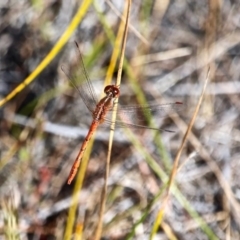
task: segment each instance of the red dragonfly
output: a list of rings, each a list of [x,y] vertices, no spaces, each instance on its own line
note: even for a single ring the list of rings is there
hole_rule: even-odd
[[[104,88],[105,97],[103,97],[98,103],[93,87],[86,71],[78,44],[75,41],[78,51],[78,59],[79,75],[74,75],[70,73],[62,67],[63,71],[73,85],[79,92],[82,99],[88,109],[92,114],[93,119],[87,135],[85,138],[83,143],[69,174],[67,183],[70,184],[76,175],[80,165],[80,163],[89,141],[96,130],[98,126],[104,122],[110,125],[111,124],[111,120],[107,118],[107,115],[113,111],[114,100],[118,98],[120,94],[119,86],[115,85],[109,85]],[[115,127],[125,127],[145,129],[161,130],[171,132],[173,132],[169,130],[152,128],[145,125],[146,116],[150,116],[155,113],[160,114],[160,117],[166,116],[166,115],[174,110],[180,110],[182,103],[177,102],[173,103],[160,105],[136,106],[118,106],[118,111],[122,117],[124,115],[128,118],[123,120],[115,120]],[[81,81],[81,85],[77,87],[77,83],[79,78],[84,81]],[[141,111],[142,115],[138,116]],[[137,120],[139,124],[135,124]]]

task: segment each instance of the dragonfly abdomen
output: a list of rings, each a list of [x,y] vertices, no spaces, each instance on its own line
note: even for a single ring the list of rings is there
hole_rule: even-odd
[[[94,120],[91,125],[88,133],[84,140],[84,141],[73,165],[70,172],[67,183],[70,185],[72,181],[76,175],[77,172],[79,168],[81,161],[82,158],[88,144],[93,134],[96,130],[99,124],[99,121],[96,121]]]

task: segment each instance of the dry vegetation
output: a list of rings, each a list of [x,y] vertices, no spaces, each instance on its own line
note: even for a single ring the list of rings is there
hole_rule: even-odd
[[[113,143],[107,199],[105,210],[102,239],[149,239],[159,209],[164,198],[168,178],[172,168],[173,162],[202,90],[208,67],[211,69],[209,84],[199,113],[180,159],[180,163],[170,197],[164,208],[164,218],[154,239],[179,239],[183,240],[204,239],[240,239],[240,211],[239,201],[240,184],[239,173],[240,169],[238,148],[240,136],[239,127],[240,56],[240,1],[205,1],[134,1],[132,5],[129,30],[125,56],[128,61],[123,70],[120,104],[143,104],[145,100],[159,104],[178,101],[183,102],[184,108],[166,119],[155,117],[155,123],[159,128],[173,130],[173,133],[147,130],[130,132],[123,129],[116,130]],[[73,41],[78,41],[84,57],[84,62],[97,93],[100,97],[113,49],[113,43],[118,31],[120,20],[108,1],[94,1],[67,44],[30,85],[26,86],[13,98],[0,108],[0,239],[64,239],[74,184],[68,186],[66,182],[71,165],[88,130],[91,117],[76,89],[72,88],[61,70],[62,65],[75,70],[77,51]],[[0,1],[0,99],[2,99],[24,80],[37,66],[49,52],[68,26],[79,6],[78,1],[21,1]],[[79,200],[74,220],[75,224],[73,232],[77,238],[83,229],[83,239],[92,239],[98,222],[98,216],[108,148],[109,127],[99,129],[96,135]],[[122,12],[123,5],[116,1],[112,1],[117,11]]]

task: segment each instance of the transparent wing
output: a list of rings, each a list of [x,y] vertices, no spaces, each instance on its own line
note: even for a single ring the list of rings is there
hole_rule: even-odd
[[[96,95],[93,87],[91,83],[84,65],[80,49],[77,43],[75,42],[76,45],[78,50],[77,67],[76,71],[70,71],[64,66],[60,67],[65,74],[71,83],[78,91],[82,99],[87,107],[91,112],[94,111],[95,107],[96,107],[97,101]]]
[[[170,132],[174,132],[174,131],[166,129],[158,128],[151,127],[146,125],[133,124],[117,120],[115,122],[115,128],[122,128],[139,129],[147,129],[161,131]],[[106,125],[110,126],[112,123],[112,121],[108,119],[105,119],[104,125]]]
[[[154,104],[146,106],[119,106],[117,110],[118,114],[117,120],[116,123],[116,127],[121,127],[140,128],[144,128],[155,129],[148,126],[148,124],[151,118],[154,117],[155,119],[159,118],[163,118],[169,116],[169,114],[174,113],[174,112],[183,110],[184,106],[183,104],[179,102],[174,102],[176,103],[171,103],[159,105],[160,104]],[[113,112],[113,110],[110,110],[106,116],[106,120],[105,118],[106,123],[111,124],[111,115]]]
[[[173,132],[170,130],[150,127],[149,124],[151,118],[154,117],[154,119],[167,117],[168,115],[177,111],[179,111],[183,110],[184,106],[183,104],[179,102],[174,102],[176,103],[170,103],[161,105],[157,104],[150,105],[146,106],[119,106],[117,112],[118,110],[118,115],[117,119],[115,123],[116,128],[123,128],[128,127],[126,128],[145,129],[160,130],[162,131]],[[103,125],[111,125],[112,121],[110,120],[113,112],[111,109],[104,120],[105,124]]]

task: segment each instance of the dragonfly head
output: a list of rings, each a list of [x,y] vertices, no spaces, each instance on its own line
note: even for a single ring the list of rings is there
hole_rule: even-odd
[[[107,95],[111,94],[113,98],[115,98],[119,97],[120,91],[118,86],[114,85],[109,85],[104,88],[104,93]]]

